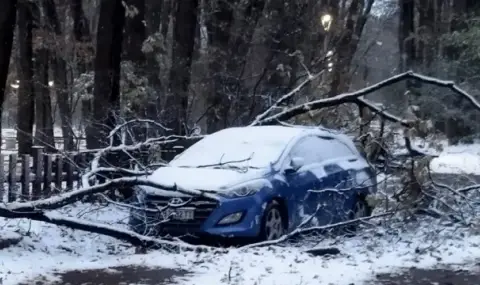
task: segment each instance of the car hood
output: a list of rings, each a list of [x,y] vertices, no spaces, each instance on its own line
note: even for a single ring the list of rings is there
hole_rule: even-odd
[[[204,168],[191,168],[169,167],[161,167],[146,178],[151,181],[167,187],[172,187],[174,184],[183,189],[207,190],[215,192],[219,192],[227,190],[232,186],[255,179],[261,178],[267,175],[268,171],[264,169],[250,169],[244,173],[236,170]],[[184,196],[184,195],[151,187],[144,186],[143,189],[149,194],[153,195]]]

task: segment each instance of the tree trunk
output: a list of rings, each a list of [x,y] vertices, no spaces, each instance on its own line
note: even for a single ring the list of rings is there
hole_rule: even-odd
[[[400,10],[399,41],[399,47],[401,58],[401,66],[400,70],[405,71],[411,68],[413,64],[415,57],[415,42],[413,38],[413,35],[415,31],[414,15],[415,15],[415,0],[399,0]]]
[[[162,97],[165,92],[165,88],[163,86],[160,78],[161,74],[161,68],[157,58],[158,53],[163,51],[158,51],[156,48],[155,50],[146,54],[146,75],[148,79],[148,85],[151,92],[149,92],[150,97],[148,98],[146,103],[142,106],[138,106],[139,111],[147,118],[156,120],[160,120],[160,113],[162,101]],[[169,0],[145,0],[146,9],[145,10],[145,18],[147,25],[147,30],[146,35],[151,36],[162,31],[160,29],[164,27],[166,22],[168,28],[168,26],[170,11],[170,4]],[[162,32],[163,39],[166,39],[166,31],[164,35]]]
[[[30,154],[32,145],[32,137],[34,118],[34,98],[33,75],[33,64],[32,59],[33,55],[32,44],[32,29],[33,23],[30,3],[23,0],[18,3],[18,34],[19,60],[19,74],[20,84],[18,92],[17,134],[18,148],[19,154]]]
[[[192,0],[190,1],[176,1],[174,5],[174,21],[175,21],[173,33],[172,60],[172,64],[169,81],[169,90],[167,100],[167,105],[170,112],[166,113],[166,122],[168,127],[172,129],[174,134],[185,134],[185,129],[187,122],[188,92],[190,81],[192,60],[194,48],[196,27],[197,23],[197,16],[198,0]]]
[[[56,99],[59,109],[63,141],[63,150],[70,151],[74,150],[74,136],[72,128],[72,114],[69,93],[67,92],[68,84],[66,63],[64,57],[64,53],[60,50],[49,47],[50,49],[49,56],[53,73],[53,77]],[[46,0],[41,2],[43,11],[45,29],[52,33],[59,38],[63,37],[62,28],[58,16],[57,8],[53,0]],[[46,107],[51,109],[51,105],[46,105]],[[50,96],[48,96],[48,100],[50,101]],[[39,116],[36,117],[40,120]]]
[[[15,0],[4,0],[2,6],[4,6],[0,10],[0,44],[0,66],[0,118],[2,117],[3,111],[3,102],[4,104],[6,86],[10,63],[10,59],[11,55],[13,40],[14,30],[15,29],[17,1]],[[1,118],[0,120],[0,130],[2,129]],[[2,140],[2,136],[0,131],[0,143]]]
[[[92,37],[90,33],[89,21],[85,15],[82,4],[82,0],[70,0],[70,9],[72,14],[73,22],[73,31],[75,40],[77,43],[76,47],[75,47],[78,60],[78,67],[79,73],[84,73],[88,70],[90,70],[91,60],[90,58],[94,53],[92,41]]]
[[[122,46],[123,32],[125,17],[125,10],[121,0],[102,0],[100,8],[100,14],[97,35],[97,39],[95,63],[94,89],[93,120],[87,128],[90,129],[86,136],[91,136],[90,145],[87,145],[88,148],[100,148],[107,145],[107,137],[109,133],[115,126],[120,107],[120,69]]]
[[[125,24],[123,46],[123,60],[132,61],[142,69],[146,59],[145,55],[142,51],[142,46],[144,41],[146,37],[145,14],[145,0],[125,0],[125,2],[128,6],[136,9],[137,13],[133,15],[128,15],[125,20]]]
[[[41,48],[36,52],[35,69],[36,74],[35,79],[35,134],[34,139],[35,145],[44,146],[47,152],[51,152],[55,151],[55,147],[52,112],[50,93],[50,89],[48,84],[49,78],[48,74],[49,68],[49,52],[47,48]]]
[[[333,76],[329,96],[332,97],[344,92],[347,92],[350,86],[351,78],[351,63],[358,47],[361,35],[372,6],[373,4],[373,0],[368,0],[364,8],[364,1],[358,0],[353,0],[348,8],[347,17],[345,24],[345,30],[336,32],[341,32],[340,39],[336,47],[337,60],[333,69]]]
[[[230,1],[233,3],[227,3],[223,1],[216,1],[217,7],[214,8],[214,12],[210,15],[207,24],[209,35],[211,63],[209,64],[211,82],[212,94],[207,97],[207,110],[206,114],[207,126],[207,133],[212,133],[225,127],[226,123],[224,114],[228,111],[228,88],[225,83],[227,75],[225,73],[225,64],[229,55],[228,48],[231,32],[231,28],[234,18],[234,9],[237,5],[238,1]]]
[[[71,151],[75,149],[74,136],[72,122],[71,100],[70,100],[68,91],[67,90],[68,83],[67,78],[67,72],[66,63],[62,56],[57,56],[52,58],[52,66],[54,77],[54,82],[56,93],[56,99],[58,104],[61,121],[61,125],[63,140],[63,147],[65,151]]]
[[[418,41],[417,58],[417,63],[421,64],[423,73],[428,73],[430,70],[430,66],[435,56],[436,52],[435,48],[437,39],[434,35],[435,17],[435,0],[430,0],[426,1],[420,1],[418,6],[419,16],[417,32]]]

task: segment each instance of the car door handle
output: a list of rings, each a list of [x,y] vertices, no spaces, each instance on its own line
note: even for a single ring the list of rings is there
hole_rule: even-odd
[[[354,162],[358,160],[357,158],[352,158],[347,160],[350,162]]]

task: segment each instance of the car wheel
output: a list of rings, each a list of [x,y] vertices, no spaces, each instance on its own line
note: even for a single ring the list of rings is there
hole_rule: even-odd
[[[274,201],[266,208],[262,220],[262,225],[260,234],[259,238],[263,241],[274,240],[279,238],[285,234],[285,223],[284,216],[281,209],[279,204]]]
[[[352,219],[357,219],[361,218],[368,217],[371,215],[372,211],[371,207],[368,204],[365,199],[361,198],[358,198],[354,206],[353,212]]]
[[[372,209],[368,204],[364,197],[358,197],[350,213],[349,220],[354,220],[370,216],[372,212]],[[356,232],[358,224],[352,224],[348,226],[342,231],[342,233],[345,229],[347,235],[349,235]]]

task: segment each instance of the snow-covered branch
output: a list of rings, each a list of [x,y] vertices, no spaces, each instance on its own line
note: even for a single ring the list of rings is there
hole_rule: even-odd
[[[0,205],[0,216],[4,216],[2,213],[32,212],[36,212],[44,210],[50,210],[57,209],[69,204],[76,202],[85,197],[114,189],[117,187],[134,186],[147,186],[168,191],[176,192],[188,195],[206,197],[214,200],[218,200],[217,196],[211,193],[205,191],[189,189],[184,189],[175,185],[161,185],[144,177],[124,177],[122,178],[112,179],[104,183],[97,184],[92,186],[88,186],[69,192],[63,193],[53,197],[34,201],[9,203],[5,205]],[[3,209],[7,212],[2,212]],[[14,216],[6,216],[8,217],[15,217]]]
[[[352,103],[366,107],[382,116],[384,119],[401,124],[407,127],[411,126],[411,122],[400,118],[386,112],[362,97],[399,82],[411,79],[420,81],[424,83],[436,86],[448,88],[471,103],[476,109],[480,111],[480,103],[471,95],[459,87],[452,81],[442,80],[408,71],[394,76],[368,87],[352,92],[344,93],[333,97],[316,100],[300,105],[295,106],[279,113],[262,119],[256,119],[251,125],[263,125],[276,124],[280,121],[286,121],[298,115],[314,110],[318,110],[323,108],[332,107],[347,103]]]
[[[60,226],[64,226],[76,230],[82,230],[111,237],[128,242],[135,246],[149,247],[152,246],[168,246],[177,248],[210,250],[212,248],[205,246],[196,246],[188,244],[179,240],[172,241],[141,235],[129,230],[126,230],[105,224],[88,221],[76,218],[65,217],[57,213],[51,212],[15,212],[10,218],[25,218],[37,221],[41,221]],[[0,216],[9,216],[8,210],[0,207]]]

